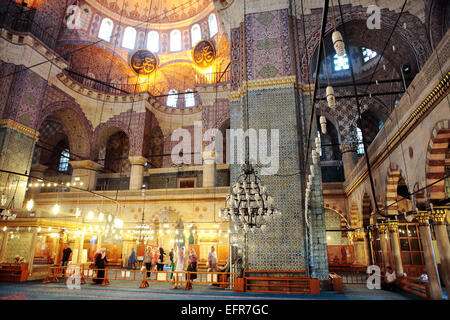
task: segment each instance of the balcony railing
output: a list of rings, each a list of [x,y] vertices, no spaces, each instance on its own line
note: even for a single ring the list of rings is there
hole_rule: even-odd
[[[228,68],[223,72],[219,72],[200,74],[196,74],[196,84],[199,85],[205,85],[221,83],[226,83],[230,81],[231,77],[231,75],[230,68]]]
[[[2,0],[0,3],[0,26],[14,31],[26,33],[30,33],[45,44],[47,46],[52,49],[54,48],[57,40],[52,34],[48,32],[46,28],[36,23],[35,19],[36,9],[25,7],[13,1]]]

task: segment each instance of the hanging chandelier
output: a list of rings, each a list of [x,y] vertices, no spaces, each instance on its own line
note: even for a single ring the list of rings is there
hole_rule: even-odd
[[[243,166],[243,171],[232,188],[231,194],[227,196],[226,203],[226,208],[219,210],[219,217],[226,221],[231,221],[235,223],[236,231],[241,230],[254,232],[258,228],[265,232],[267,222],[272,218],[277,216],[281,216],[281,211],[273,207],[273,198],[267,194],[267,191],[261,180],[257,175],[252,165],[247,162]]]

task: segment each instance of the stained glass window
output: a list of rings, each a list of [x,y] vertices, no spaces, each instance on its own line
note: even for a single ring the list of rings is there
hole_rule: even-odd
[[[190,108],[194,106],[195,106],[195,97],[193,91],[191,89],[187,89],[185,95],[185,106],[186,108]]]
[[[357,147],[357,154],[364,154],[364,149],[363,138],[361,129],[357,127],[356,129],[357,139],[358,144]]]
[[[122,43],[122,47],[129,49],[133,49],[135,48],[136,36],[136,31],[135,29],[131,27],[128,27],[126,28],[125,29]]]
[[[177,107],[178,96],[178,92],[174,89],[171,89],[167,98],[167,106],[175,108]]]
[[[59,169],[57,169],[61,172],[64,172],[68,170],[68,167],[70,158],[70,154],[69,149],[65,148],[61,153],[59,165]]]
[[[201,29],[199,25],[197,24],[195,24],[191,29],[191,44],[193,48],[202,38]]]
[[[159,36],[158,32],[154,31],[150,31],[148,34],[147,39],[147,49],[152,52],[157,53],[159,52]]]
[[[181,33],[179,30],[173,30],[170,34],[170,51],[173,52],[177,51],[181,51],[182,48]]]
[[[367,62],[372,59],[376,57],[377,55],[377,53],[376,52],[371,50],[372,49],[364,48],[363,46],[362,50],[364,63],[365,62]]]
[[[215,36],[218,32],[218,28],[217,21],[215,14],[211,14],[208,19],[209,30],[210,32],[210,37],[211,37]]]
[[[349,69],[349,64],[348,59],[346,54],[343,56],[338,56],[337,53],[334,57],[334,70],[336,71],[340,71]]]

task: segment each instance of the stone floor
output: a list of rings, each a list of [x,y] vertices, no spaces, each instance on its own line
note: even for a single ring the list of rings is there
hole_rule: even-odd
[[[245,300],[262,300],[266,299],[275,300],[421,300],[419,297],[401,292],[389,292],[381,290],[370,290],[360,284],[344,285],[343,292],[324,291],[319,295],[302,294],[240,293],[205,285],[195,285],[193,290],[173,289],[167,284],[161,283],[151,283],[149,288],[139,289],[139,282],[128,282],[116,281],[112,284],[104,287],[88,283],[81,286],[81,290],[72,290],[67,288],[64,282],[44,284],[40,281],[31,281],[24,283],[0,283],[0,300],[120,300],[128,299],[133,300]]]

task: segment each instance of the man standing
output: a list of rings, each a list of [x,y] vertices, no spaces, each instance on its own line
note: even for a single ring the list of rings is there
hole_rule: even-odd
[[[216,272],[217,270],[217,256],[215,252],[215,247],[213,246],[212,245],[211,250],[208,255],[208,262],[210,270],[210,272]]]
[[[72,255],[72,251],[66,242],[64,245],[64,248],[62,254],[61,266],[64,267],[68,265],[69,260],[70,260]],[[65,267],[63,270],[63,274],[65,274]]]

